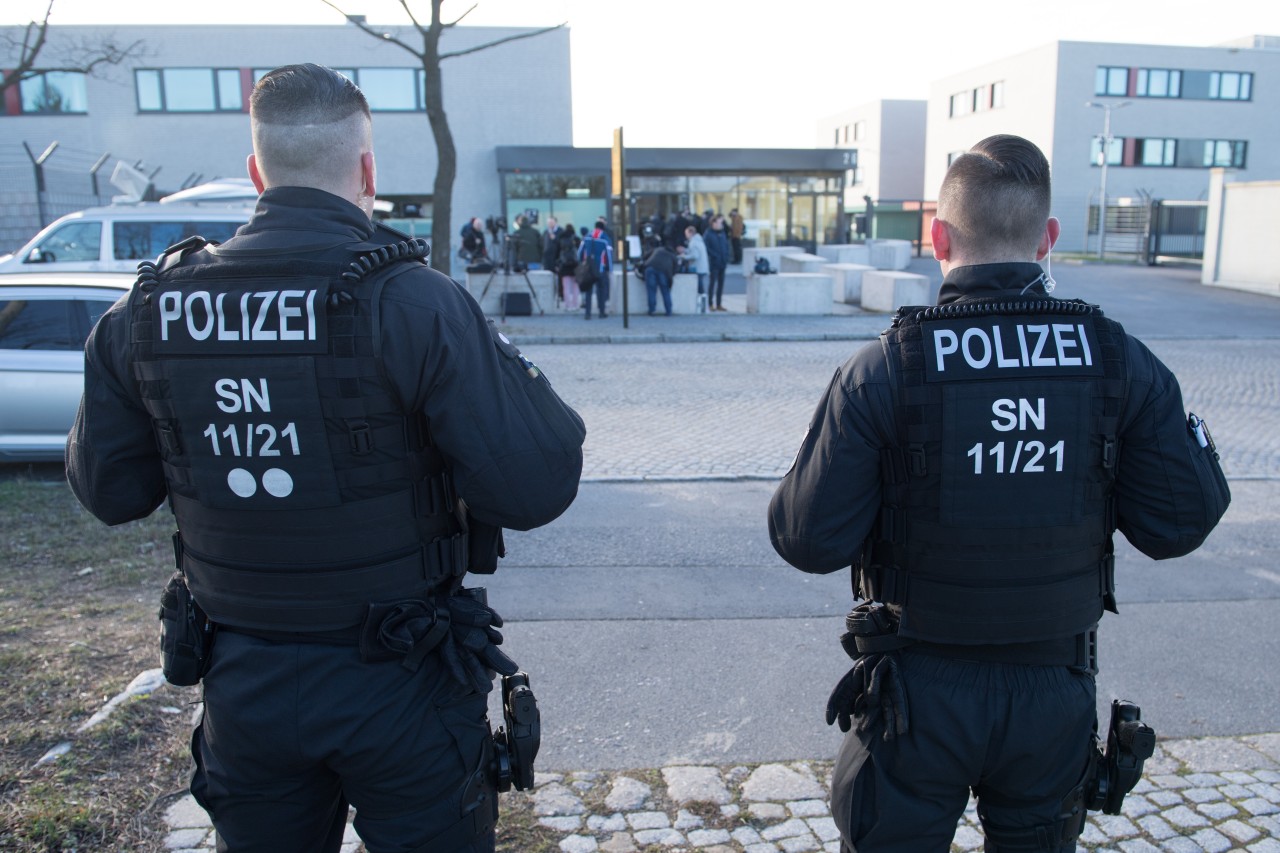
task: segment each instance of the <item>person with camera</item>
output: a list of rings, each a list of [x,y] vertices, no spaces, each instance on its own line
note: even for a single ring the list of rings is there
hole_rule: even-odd
[[[500,647],[502,621],[480,589],[462,586],[467,572],[492,573],[503,553],[502,527],[525,530],[552,522],[575,500],[582,464],[583,423],[538,370],[495,330],[467,291],[426,264],[427,244],[371,222],[376,184],[370,110],[359,88],[332,69],[305,63],[278,68],[261,77],[250,97],[252,144],[248,173],[261,195],[252,219],[221,246],[193,237],[140,267],[138,283],[96,325],[85,348],[84,393],[67,446],[67,477],[80,503],[108,525],[145,517],[166,501],[176,518],[175,573],[162,597],[162,653],[166,678],[179,685],[203,684],[203,714],[192,740],[192,793],[212,818],[222,852],[337,853],[352,804],[355,828],[370,850],[493,851],[498,789],[511,781],[496,756],[515,755],[526,783],[536,714],[526,679]],[[486,700],[496,671],[521,732],[490,736]]]
[[[1142,553],[1157,560],[1181,556],[1201,546],[1231,501],[1213,441],[1200,418],[1185,413],[1177,379],[1147,348],[1091,304],[1051,298],[1052,278],[1036,261],[1047,259],[1061,227],[1050,215],[1050,172],[1043,153],[1026,139],[1002,134],[982,140],[951,163],[942,184],[931,241],[945,277],[937,306],[902,308],[879,342],[860,349],[839,369],[822,397],[794,462],[770,501],[768,520],[771,542],[786,562],[808,573],[830,573],[851,566],[858,604],[848,616],[841,644],[855,664],[830,695],[825,718],[847,732],[834,767],[831,807],[846,852],[947,851],[972,790],[989,851],[1073,853],[1089,807],[1118,811],[1126,787],[1102,791],[1099,779],[1113,779],[1094,744],[1097,623],[1104,610],[1116,610],[1112,537],[1117,529]],[[1128,707],[1115,727],[1142,736],[1129,744],[1132,772],[1155,742]]]
[[[486,241],[484,235],[485,223],[478,217],[473,217],[463,228],[461,233],[462,241],[461,253],[465,259],[472,263],[478,263],[487,257]]]

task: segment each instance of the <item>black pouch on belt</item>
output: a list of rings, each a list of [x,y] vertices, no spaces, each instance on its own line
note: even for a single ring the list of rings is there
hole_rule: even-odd
[[[160,640],[163,674],[168,682],[176,686],[196,685],[208,670],[213,636],[213,625],[192,598],[183,574],[176,572],[161,593],[161,606],[158,614],[161,624]]]

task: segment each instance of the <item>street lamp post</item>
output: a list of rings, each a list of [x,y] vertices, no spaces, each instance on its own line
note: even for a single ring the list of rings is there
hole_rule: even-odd
[[[1111,111],[1130,105],[1131,101],[1122,101],[1115,104],[1111,104],[1088,101],[1086,106],[1104,109],[1104,125],[1102,134],[1100,155],[1101,163],[1101,179],[1099,213],[1099,233],[1098,254],[1099,260],[1104,259],[1106,227],[1107,203],[1107,174],[1109,150],[1112,139],[1110,128]]]

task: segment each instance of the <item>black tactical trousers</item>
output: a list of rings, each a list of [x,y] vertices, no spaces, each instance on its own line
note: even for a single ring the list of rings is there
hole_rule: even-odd
[[[496,795],[482,765],[490,754],[486,695],[465,692],[446,675],[433,655],[414,673],[396,662],[362,663],[355,646],[273,642],[223,630],[216,639],[211,668],[204,680],[204,718],[193,734],[192,750],[196,766],[190,790],[211,815],[218,835],[218,850],[233,853],[338,853],[349,804],[356,806],[355,827],[370,853],[408,853],[419,850],[488,853],[493,850]],[[475,838],[475,825],[485,830]]]
[[[832,810],[847,853],[946,853],[972,790],[975,794],[986,835],[986,853],[1075,853],[1075,840],[1061,841],[1058,820],[1063,799],[1083,779],[1096,715],[1094,677],[1062,667],[1036,667],[951,660],[908,649],[900,654],[902,677],[909,704],[910,731],[884,742],[880,726],[860,736],[854,729],[846,736],[836,760],[832,790]],[[1012,830],[1015,841],[996,842],[1001,829]]]

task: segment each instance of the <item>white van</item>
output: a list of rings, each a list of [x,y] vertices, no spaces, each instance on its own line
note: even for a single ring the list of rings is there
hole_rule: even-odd
[[[170,246],[190,236],[199,235],[216,242],[224,241],[249,220],[255,206],[248,201],[231,201],[222,203],[178,203],[142,202],[91,208],[64,216],[41,231],[17,252],[0,257],[0,274],[41,271],[104,271],[135,272],[140,260],[155,258]]]

